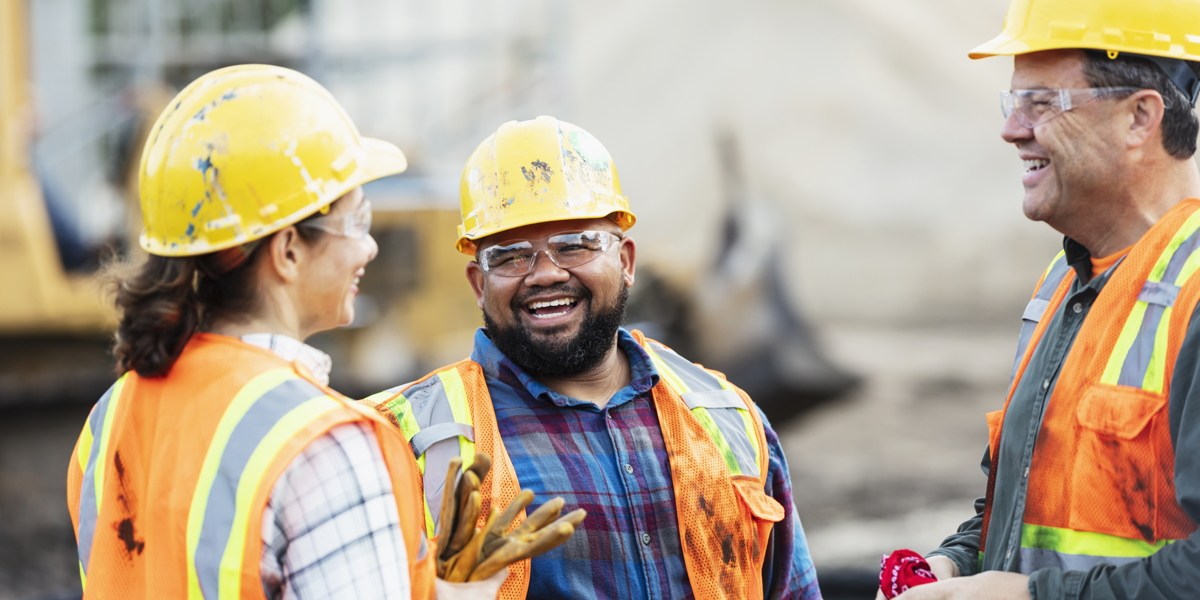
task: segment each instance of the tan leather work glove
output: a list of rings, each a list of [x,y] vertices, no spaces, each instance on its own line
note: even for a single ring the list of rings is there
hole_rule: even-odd
[[[450,461],[440,515],[437,554],[437,576],[448,582],[482,581],[490,578],[512,563],[539,555],[560,545],[569,539],[586,515],[586,511],[579,509],[560,516],[564,501],[559,496],[544,504],[511,532],[505,533],[520,512],[531,503],[535,495],[529,490],[522,490],[501,514],[494,506],[483,528],[476,527],[481,507],[480,485],[492,465],[487,453],[477,453],[473,464],[459,475],[462,462],[458,457]]]

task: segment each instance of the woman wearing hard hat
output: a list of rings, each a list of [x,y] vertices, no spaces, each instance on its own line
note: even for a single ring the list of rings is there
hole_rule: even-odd
[[[122,376],[95,406],[81,434],[70,465],[68,499],[77,537],[85,597],[161,598],[434,598],[434,553],[426,541],[419,469],[405,440],[374,411],[362,409],[327,387],[330,357],[302,342],[308,335],[352,322],[358,281],[379,248],[369,234],[371,210],[360,185],[406,169],[405,156],[392,144],[363,137],[327,90],[302,74],[274,66],[246,65],[213,71],[192,83],[174,99],[152,128],[140,165],[140,192],[145,229],[140,241],[150,259],[116,274],[116,304],[121,316],[114,350]],[[505,574],[501,571],[477,592],[493,598]]]

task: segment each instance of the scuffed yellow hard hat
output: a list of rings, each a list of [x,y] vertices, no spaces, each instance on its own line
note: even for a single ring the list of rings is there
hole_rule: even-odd
[[[155,123],[145,146],[139,170],[141,204],[145,229],[139,241],[148,253],[164,256],[193,256],[231,248],[268,235],[321,210],[346,193],[367,182],[405,170],[407,162],[400,150],[390,143],[362,137],[343,109],[326,89],[302,73],[276,66],[244,65],[214,70],[191,83],[174,98]]]
[[[480,144],[468,160],[463,172],[460,187],[462,223],[458,228],[457,250],[472,255],[476,250],[475,240],[500,232],[536,223],[565,220],[609,217],[626,231],[637,221],[626,198],[622,195],[616,167],[607,151],[596,138],[574,125],[545,115],[534,120],[506,123]]]
[[[1092,49],[1109,51],[1111,57],[1123,52],[1193,61],[1200,61],[1200,1],[1189,0],[1011,0],[1001,35],[971,50],[968,57],[975,59],[999,55],[1015,55],[1053,49]]]

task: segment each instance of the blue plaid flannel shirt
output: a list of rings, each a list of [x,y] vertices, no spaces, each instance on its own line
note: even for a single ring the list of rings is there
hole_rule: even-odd
[[[618,345],[630,360],[632,381],[600,409],[594,404],[558,394],[533,379],[500,352],[481,328],[476,334],[471,359],[483,366],[502,438],[522,487],[531,489],[537,495],[530,512],[549,499],[562,495],[566,502],[565,511],[584,507],[589,515],[575,535],[564,545],[533,559],[529,598],[574,599],[670,600],[692,598],[677,525],[669,463],[650,392],[660,377],[647,354],[624,328],[619,331]],[[763,416],[764,429],[769,448],[769,475],[765,491],[785,507],[786,517],[774,527],[763,568],[764,598],[817,600],[821,597],[802,527],[795,511],[786,461],[777,436]]]

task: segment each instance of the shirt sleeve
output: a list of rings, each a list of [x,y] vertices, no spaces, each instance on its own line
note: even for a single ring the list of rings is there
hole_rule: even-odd
[[[387,468],[373,431],[357,422],[337,426],[310,444],[297,456],[276,483],[263,514],[261,575],[265,596],[271,600],[318,600],[336,598],[407,600],[411,597],[406,551],[400,529],[397,506]]]
[[[787,463],[778,437],[765,417],[759,409],[769,453],[768,476],[764,492],[780,503],[785,509],[785,517],[773,527],[763,564],[764,600],[792,599],[820,600],[821,596],[815,568],[810,555],[802,525],[796,513]]]
[[[961,576],[969,576],[979,572],[979,556],[983,519],[986,497],[978,497],[974,503],[975,515],[961,524],[955,533],[944,539],[939,548],[931,552],[926,556],[944,556],[954,561]],[[985,449],[981,463],[985,483],[990,475],[990,447]]]
[[[1147,558],[1119,566],[1098,565],[1085,572],[1044,569],[1031,574],[1030,591],[1035,600],[1180,600],[1200,598],[1200,532],[1193,532],[1187,539],[1168,545]],[[1200,522],[1200,331],[1197,324],[1200,313],[1198,308],[1193,315],[1175,364],[1169,397],[1169,422],[1175,453],[1174,481],[1177,501],[1193,522]]]

